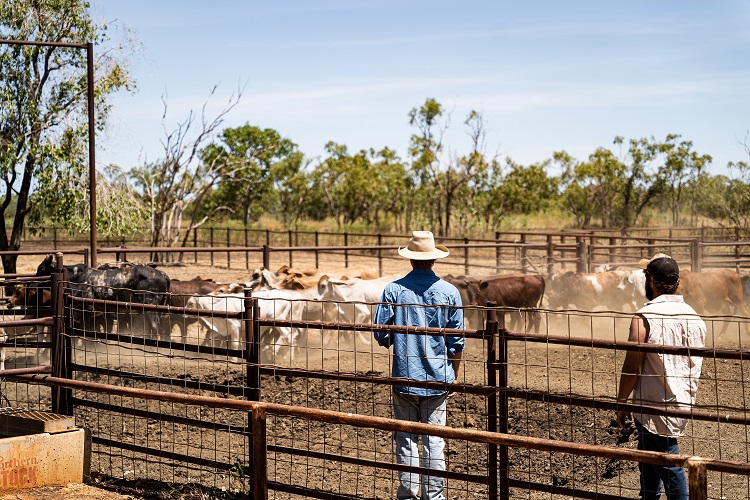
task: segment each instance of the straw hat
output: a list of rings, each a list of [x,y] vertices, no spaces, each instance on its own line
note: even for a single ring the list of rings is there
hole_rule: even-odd
[[[398,248],[398,253],[403,257],[413,260],[433,260],[447,257],[449,253],[448,249],[441,245],[435,245],[433,233],[430,231],[413,231],[413,235],[406,248]]]

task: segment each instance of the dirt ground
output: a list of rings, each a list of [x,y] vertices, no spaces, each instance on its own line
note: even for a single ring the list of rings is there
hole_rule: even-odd
[[[249,440],[238,429],[248,424],[246,412],[189,407],[115,397],[76,393],[90,403],[76,407],[77,424],[88,427],[104,441],[95,444],[92,466],[98,498],[239,498],[248,492]],[[327,460],[322,453],[334,453],[353,458],[389,463],[393,457],[392,439],[388,432],[274,416],[268,416],[269,482],[328,490],[361,498],[394,498],[397,476],[394,471]],[[616,390],[624,352],[540,343],[509,343],[509,383],[510,387],[597,398],[613,398]],[[247,385],[244,366],[226,358],[184,354],[180,352],[122,348],[102,343],[87,342],[76,346],[76,363],[203,384],[206,388],[167,386],[154,382],[146,387],[213,396],[209,383],[240,391]],[[511,479],[577,488],[628,498],[637,498],[638,471],[634,463],[519,449],[509,449]],[[634,448],[635,435],[619,432],[612,412],[511,398],[507,417],[511,434]],[[327,381],[287,376],[283,374],[264,374],[261,385],[263,401],[391,417],[390,388],[365,382]],[[388,351],[370,343],[367,337],[331,330],[322,338],[312,330],[300,338],[293,364],[288,349],[264,360],[272,365],[387,376],[390,372]],[[706,360],[699,389],[699,403],[704,409],[746,415],[746,391],[750,369],[749,361]],[[748,462],[748,436],[746,427],[716,422],[694,421],[680,442],[682,453]],[[603,313],[596,315],[548,313],[542,321],[542,333],[625,340],[629,316]],[[488,446],[450,440],[445,448],[449,471],[478,477],[487,474]],[[448,426],[486,430],[488,414],[487,400],[480,396],[459,393],[449,401]],[[248,281],[249,271],[209,265],[162,267],[173,278],[211,277],[221,282]],[[466,384],[487,385],[486,347],[479,341],[469,341],[459,379]],[[746,477],[709,473],[709,498],[750,498],[750,484]],[[12,403],[49,407],[49,390],[7,383],[3,391]],[[447,495],[449,499],[485,498],[488,486],[456,478],[447,481]],[[744,340],[744,332],[734,326],[718,340],[708,343],[730,347]],[[77,378],[107,383],[133,385],[133,380],[116,376],[80,373]],[[570,498],[543,491],[513,488],[512,498]],[[9,353],[9,368],[36,363],[33,353]],[[0,496],[4,498],[66,498],[67,492],[63,489],[39,493],[52,496]],[[408,271],[408,263],[388,260],[383,274]],[[175,422],[164,422],[141,415],[139,410],[175,415]],[[138,452],[138,446],[165,449],[166,456],[158,458]],[[34,270],[41,257],[20,259],[19,269]],[[87,498],[88,488],[75,484],[69,498]],[[271,489],[269,498],[299,498],[303,496]],[[169,452],[196,457],[190,465],[170,458]],[[121,404],[134,410],[130,415],[107,410],[107,406]],[[340,258],[322,262],[322,269],[341,268]],[[196,427],[194,422],[215,422],[215,429]],[[233,464],[228,469],[210,466],[217,463]],[[436,267],[438,275],[455,270]],[[34,492],[13,493],[9,495],[38,494]],[[313,262],[295,262],[299,267]]]

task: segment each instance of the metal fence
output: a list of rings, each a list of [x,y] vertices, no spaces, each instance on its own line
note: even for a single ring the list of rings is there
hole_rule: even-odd
[[[454,274],[487,274],[509,272],[532,273],[547,273],[572,269],[581,272],[632,266],[640,259],[660,251],[667,251],[676,258],[683,268],[695,271],[724,268],[734,269],[739,273],[750,269],[750,241],[746,232],[732,229],[703,227],[697,228],[557,231],[530,231],[496,232],[494,238],[436,238],[452,250],[452,255],[444,262]],[[368,263],[383,273],[392,259],[396,259],[395,250],[408,239],[408,235],[310,231],[282,231],[222,228],[207,228],[195,231],[184,247],[151,248],[147,239],[101,241],[97,260],[120,260],[155,261],[163,264],[188,263],[250,270],[262,265],[267,268],[308,265],[320,267],[322,260],[338,259],[347,267],[351,262]],[[54,250],[80,248],[81,238],[62,237],[56,228],[45,232],[46,238],[52,232]],[[41,244],[48,249],[50,240],[27,239],[24,243],[30,247]]]
[[[617,408],[633,408],[615,402],[619,370],[625,351],[636,349],[685,354],[684,350],[626,343],[628,315],[610,312],[543,311],[542,331],[525,333],[529,311],[478,308],[483,320],[480,329],[455,331],[386,327],[412,335],[463,334],[468,344],[457,385],[411,381],[407,383],[457,391],[449,403],[448,427],[442,430],[391,420],[391,389],[405,380],[390,378],[390,354],[371,342],[372,325],[345,322],[347,303],[305,302],[288,317],[276,312],[291,303],[273,298],[262,303],[248,293],[232,298],[242,306],[233,309],[228,302],[209,309],[98,301],[60,293],[65,280],[60,272],[32,284],[52,292],[50,310],[12,309],[13,314],[46,318],[4,321],[3,328],[39,326],[52,333],[52,342],[39,342],[20,333],[5,342],[9,369],[28,368],[38,364],[33,349],[52,347],[52,378],[7,373],[2,392],[10,404],[74,414],[79,425],[91,428],[94,441],[93,470],[117,480],[151,480],[174,484],[200,484],[210,487],[216,496],[251,493],[277,498],[393,498],[398,471],[410,470],[394,462],[391,432],[398,429],[446,436],[447,488],[449,498],[496,498],[562,495],[583,498],[636,498],[638,477],[635,461],[688,465],[694,480],[694,493],[706,492],[707,498],[750,498],[746,389],[748,368],[746,318],[707,317],[712,332],[706,348],[690,352],[706,358],[697,404],[682,413],[692,418],[688,434],[679,440],[684,455],[676,457],[636,452],[632,436],[620,432],[613,420]],[[144,312],[159,314],[160,331],[144,333]],[[205,335],[209,324],[239,336]],[[502,327],[518,315],[522,320],[517,333]],[[673,413],[677,411],[652,407],[654,413]],[[719,338],[722,323],[730,325]],[[375,304],[359,304],[371,311]]]

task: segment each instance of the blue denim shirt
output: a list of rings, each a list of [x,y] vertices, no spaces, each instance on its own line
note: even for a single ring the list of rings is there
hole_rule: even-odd
[[[441,328],[464,329],[464,322],[461,298],[456,287],[438,278],[432,270],[414,269],[404,277],[387,285],[380,300],[383,304],[377,305],[374,316],[374,324]],[[447,356],[464,351],[465,339],[460,336],[410,334],[374,331],[374,336],[379,345],[387,348],[394,345],[392,372],[393,377],[452,383],[455,379],[452,362]],[[436,396],[446,393],[442,390],[403,386],[394,387],[399,393],[420,396]],[[409,304],[409,306],[401,306],[397,304]]]

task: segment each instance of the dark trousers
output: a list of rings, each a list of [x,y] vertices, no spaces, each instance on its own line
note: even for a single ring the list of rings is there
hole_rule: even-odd
[[[640,477],[640,498],[647,500],[658,500],[661,496],[662,484],[668,500],[688,500],[689,494],[684,469],[677,466],[667,467],[643,463],[639,463]],[[643,428],[638,420],[634,420],[638,433],[638,450],[656,451],[673,454],[679,454],[677,439],[653,434]]]

